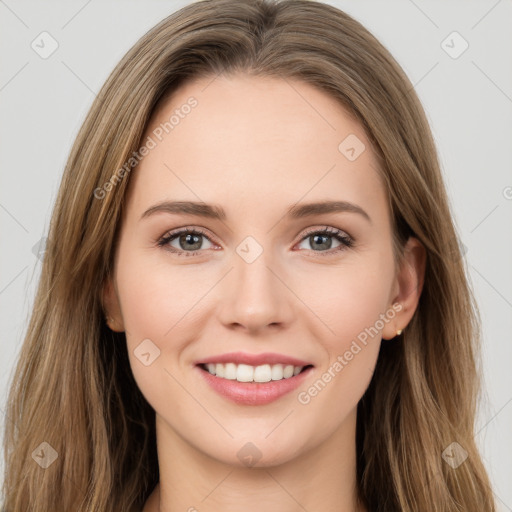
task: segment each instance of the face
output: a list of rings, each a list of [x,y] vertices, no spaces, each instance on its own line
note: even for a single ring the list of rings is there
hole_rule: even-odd
[[[105,300],[120,332],[125,330],[131,367],[138,386],[157,414],[157,420],[168,433],[203,455],[234,465],[244,464],[244,450],[252,452],[262,465],[284,463],[336,437],[355,420],[356,407],[372,377],[382,337],[391,339],[405,325],[413,307],[396,306],[404,292],[405,279],[395,274],[390,214],[376,159],[361,125],[329,96],[304,82],[237,75],[190,82],[178,90],[156,110],[143,140],[149,150],[131,175],[116,253],[114,276],[105,289]],[[211,209],[189,207],[183,211],[164,202],[205,202]],[[338,202],[339,210],[303,208],[312,203]],[[300,374],[286,378],[286,366],[306,367]],[[271,380],[258,383],[233,381],[233,374],[242,379]],[[226,362],[252,365],[214,364],[219,356]],[[197,363],[210,363],[211,374]],[[199,215],[207,211],[225,215]]]

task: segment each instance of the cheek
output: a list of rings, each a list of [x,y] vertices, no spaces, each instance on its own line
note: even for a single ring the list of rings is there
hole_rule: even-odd
[[[117,286],[126,335],[130,362],[134,376],[142,391],[155,392],[157,384],[162,382],[165,397],[166,384],[172,378],[166,371],[175,374],[176,365],[191,340],[200,336],[202,326],[198,320],[203,315],[205,301],[201,302],[216,281],[210,273],[192,265],[177,265],[160,258],[156,261],[142,251],[123,249],[117,262]],[[149,352],[150,356],[143,357],[141,361],[138,357]],[[147,367],[143,363],[149,360],[153,361]],[[152,396],[145,396],[150,402]]]
[[[119,259],[117,276],[119,295],[126,331],[132,340],[148,338],[159,340],[172,340],[174,332],[179,329],[189,321],[189,314],[193,314],[193,307],[207,290],[205,279],[200,278],[200,272],[191,271],[192,266],[182,266],[166,262],[164,257],[156,260],[140,252],[126,250]]]
[[[392,258],[384,255],[379,258],[372,255],[367,257],[352,261],[346,265],[341,265],[337,268],[317,270],[312,277],[307,278],[307,286],[304,290],[307,294],[307,303],[310,309],[329,329],[324,330],[328,335],[324,338],[329,340],[330,352],[345,350],[346,346],[361,333],[370,328],[376,326],[377,330],[382,332],[382,322],[378,322],[381,314],[385,314],[388,307],[388,299],[393,277],[393,267]]]
[[[193,281],[184,282],[179,268],[164,267],[160,264],[148,264],[148,258],[135,252],[125,251],[123,256],[119,258],[117,270],[117,285],[124,324],[131,370],[138,387],[150,405],[157,411],[161,411],[163,404],[173,402],[173,413],[178,414],[188,402],[187,397],[181,395],[181,389],[175,379],[180,380],[174,362],[181,354],[188,338],[192,334],[190,330],[190,317],[187,313],[198,299],[197,283]]]
[[[384,322],[392,320],[394,309],[388,309],[389,292],[393,279],[393,260],[391,254],[379,254],[375,252],[333,272],[331,268],[324,278],[316,272],[315,287],[311,286],[310,298],[316,314],[330,329],[324,329],[324,335],[319,337],[327,354],[314,380],[309,387],[302,388],[299,392],[298,401],[305,409],[304,413],[312,418],[319,417],[324,418],[325,435],[348,414],[358,403],[370,383],[378,356]]]
[[[387,301],[391,280],[382,264],[374,264],[339,273],[339,282],[334,284],[326,279],[322,294],[318,289],[313,293],[317,308],[316,313],[331,329],[319,339],[327,354],[312,380],[307,385],[298,390],[297,399],[302,411],[303,417],[321,438],[329,436],[351,413],[357,405],[370,383],[375,367],[380,347],[383,324],[382,315],[389,321],[391,315],[386,316]],[[322,422],[319,426],[316,418],[322,418]]]

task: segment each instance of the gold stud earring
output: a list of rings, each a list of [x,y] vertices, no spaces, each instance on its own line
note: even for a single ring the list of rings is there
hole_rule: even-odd
[[[399,336],[403,331],[402,329],[398,329],[396,332],[396,336]]]

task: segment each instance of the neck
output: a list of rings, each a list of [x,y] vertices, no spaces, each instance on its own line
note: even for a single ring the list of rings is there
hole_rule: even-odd
[[[247,467],[228,464],[212,458],[195,448],[181,437],[157,414],[156,423],[160,481],[147,501],[143,512],[234,512],[242,509],[246,512],[274,511],[293,512],[308,510],[324,510],[342,512],[366,512],[357,502],[355,431],[356,410],[342,424],[339,430],[321,443],[308,449],[300,447],[300,455],[278,465],[267,465],[263,467]]]

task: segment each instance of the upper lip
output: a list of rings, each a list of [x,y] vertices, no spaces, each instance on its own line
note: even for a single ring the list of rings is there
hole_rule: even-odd
[[[242,352],[232,352],[218,355],[215,355],[196,361],[196,365],[206,364],[227,363],[244,364],[252,366],[258,366],[266,364],[272,365],[275,364],[291,365],[304,367],[305,366],[312,365],[312,363],[293,357],[282,354],[274,353],[264,353],[254,354]]]

